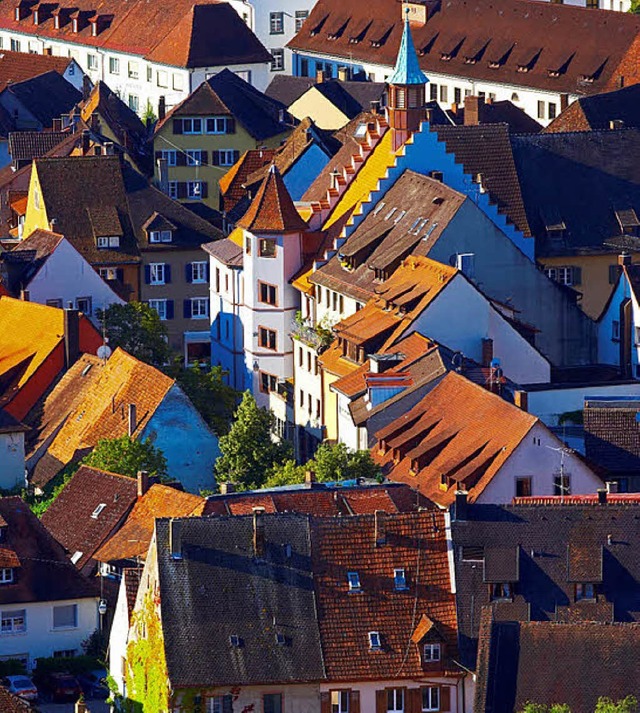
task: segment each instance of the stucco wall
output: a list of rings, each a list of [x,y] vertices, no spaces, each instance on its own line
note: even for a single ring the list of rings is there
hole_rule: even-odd
[[[0,489],[6,490],[10,490],[16,487],[25,487],[25,458],[24,433],[20,432],[14,433],[0,433]]]
[[[124,692],[124,679],[123,660],[126,656],[126,650],[129,627],[128,609],[126,591],[123,584],[123,580],[121,580],[109,638],[109,672],[118,686],[118,690],[122,695]]]

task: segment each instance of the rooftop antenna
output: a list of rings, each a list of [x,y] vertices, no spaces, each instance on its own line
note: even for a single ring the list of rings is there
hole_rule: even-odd
[[[546,447],[549,449],[560,453],[560,466],[559,470],[560,482],[559,486],[561,501],[563,505],[565,494],[568,495],[571,493],[564,491],[567,489],[565,485],[565,468],[564,463],[565,455],[569,455],[573,454],[573,450],[567,446],[554,447],[547,445]]]
[[[104,304],[102,312],[102,337],[103,341],[102,345],[98,348],[96,354],[103,362],[105,366],[107,361],[111,355],[112,351],[108,344],[108,339],[106,335],[106,304]]]

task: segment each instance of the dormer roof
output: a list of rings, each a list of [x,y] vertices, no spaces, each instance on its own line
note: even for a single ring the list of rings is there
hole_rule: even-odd
[[[277,168],[273,164],[250,206],[242,218],[238,221],[237,225],[255,234],[264,233],[280,233],[303,232],[307,230],[308,226],[299,214]]]

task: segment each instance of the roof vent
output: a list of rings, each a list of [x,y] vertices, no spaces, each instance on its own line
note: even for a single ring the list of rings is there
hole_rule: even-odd
[[[233,634],[229,636],[229,641],[231,646],[236,647],[240,647],[241,645],[241,640],[239,636],[235,634]]]
[[[100,503],[95,509],[92,514],[91,517],[94,519],[98,519],[99,516],[106,506],[106,503]]]
[[[280,633],[276,633],[275,637],[276,639],[276,644],[280,646],[284,646],[286,643],[286,639],[284,634]]]

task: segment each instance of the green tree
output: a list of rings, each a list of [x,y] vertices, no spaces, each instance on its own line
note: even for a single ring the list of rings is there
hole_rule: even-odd
[[[100,439],[92,452],[81,461],[87,465],[135,478],[138,470],[146,470],[151,475],[167,476],[166,461],[162,451],[154,446],[150,439],[143,441],[133,440],[128,435],[113,439]]]
[[[631,0],[630,7],[628,11],[629,13],[636,14],[640,14],[640,0]]]
[[[595,709],[595,713],[637,713],[638,709],[638,701],[636,697],[632,695],[629,695],[622,699],[615,701],[607,697],[603,697],[599,698]]]
[[[545,704],[541,704],[527,701],[520,712],[521,713],[571,713],[570,707],[566,704],[553,704],[549,706]]]
[[[235,415],[235,419],[228,434],[221,437],[219,442],[221,454],[214,465],[217,482],[232,482],[240,489],[255,489],[263,486],[274,466],[283,464],[292,453],[289,444],[274,442],[271,436],[274,423],[274,416],[269,410],[259,407],[251,394],[248,390],[243,396]]]
[[[167,374],[174,378],[210,427],[219,437],[229,432],[235,409],[237,408],[240,394],[224,382],[224,373],[221,367],[217,366],[213,367],[208,371],[203,371],[198,365],[185,369],[182,365],[182,359],[178,358],[167,370]]]
[[[139,302],[130,302],[123,305],[117,304],[112,304],[105,310],[98,310],[97,315],[99,320],[104,323],[110,346],[114,349],[120,347],[136,358],[153,365],[158,366],[165,364],[169,361],[171,352],[167,342],[167,330],[156,311],[147,305]]]
[[[352,451],[343,443],[330,444],[325,442],[319,446],[314,457],[303,465],[296,465],[294,461],[290,460],[279,466],[275,466],[265,483],[264,487],[275,487],[284,485],[303,483],[307,469],[314,471],[317,482],[330,482],[362,478],[369,479],[381,479],[381,469],[373,460],[368,450]]]

